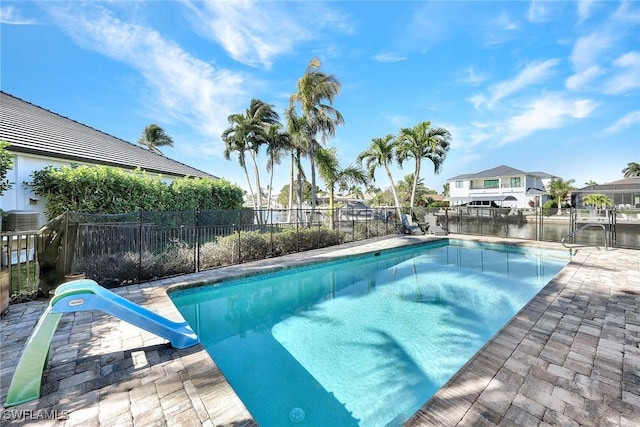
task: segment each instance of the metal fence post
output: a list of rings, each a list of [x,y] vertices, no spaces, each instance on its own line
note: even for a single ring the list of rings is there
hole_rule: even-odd
[[[194,260],[194,266],[195,272],[200,272],[200,231],[199,222],[200,210],[196,209],[194,213],[195,215],[195,229]]]
[[[138,281],[139,282],[142,275],[142,265],[143,249],[142,245],[143,237],[143,210],[140,210],[139,215],[139,240],[138,244],[139,244],[138,256],[139,254],[138,269],[136,281]]]
[[[236,263],[240,264],[241,262],[241,238],[242,218],[242,209],[238,209],[238,224],[237,228],[238,238],[238,262]]]

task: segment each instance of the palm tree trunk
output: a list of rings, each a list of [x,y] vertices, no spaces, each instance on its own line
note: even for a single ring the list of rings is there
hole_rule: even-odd
[[[287,222],[289,223],[293,222],[292,221],[293,204],[294,180],[295,158],[294,153],[292,150],[291,157],[290,175],[289,192],[288,211]]]
[[[249,191],[252,203],[254,207],[255,210],[256,206],[256,202],[254,194],[252,187],[251,182],[246,166],[247,165],[243,166],[243,170],[244,170],[248,185],[249,189]]]
[[[301,155],[299,151],[297,151],[296,161],[297,165],[297,203],[298,213],[297,222],[301,224],[302,220],[301,213],[303,193],[302,192],[302,174]]]
[[[421,167],[421,159],[417,158],[416,157],[416,162],[413,180],[412,190],[411,194],[410,203],[410,214],[413,214],[413,210],[415,201],[415,194],[417,189],[417,185],[419,180],[419,176]]]
[[[256,153],[251,150],[250,153],[253,162],[254,168],[254,172],[257,189],[257,193],[256,216],[258,224],[262,224],[262,192],[260,180],[259,176],[259,172],[256,157]]]
[[[310,226],[314,216],[316,205],[316,181],[315,158],[315,154],[316,154],[314,141],[313,138],[308,138],[311,143],[309,149],[309,155],[311,174],[311,212],[308,225]]]
[[[397,220],[401,220],[402,212],[401,214],[400,206],[395,186],[390,169],[385,164],[385,169],[387,173],[387,175],[391,184],[391,188],[394,199],[395,205],[396,203],[397,216]]]
[[[329,226],[331,230],[335,229],[334,218],[335,220],[334,197],[334,184],[331,184],[329,190],[330,190],[329,195]]]

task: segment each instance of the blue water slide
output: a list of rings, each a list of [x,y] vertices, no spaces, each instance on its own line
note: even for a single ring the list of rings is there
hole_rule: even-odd
[[[199,339],[187,322],[174,322],[126,299],[100,286],[92,280],[83,279],[70,282],[59,286],[45,311],[40,318],[17,365],[8,393],[5,406],[8,407],[39,398],[42,373],[47,363],[50,344],[60,319],[64,313],[82,311],[99,310],[104,312],[168,340],[174,348],[183,349],[199,343]]]

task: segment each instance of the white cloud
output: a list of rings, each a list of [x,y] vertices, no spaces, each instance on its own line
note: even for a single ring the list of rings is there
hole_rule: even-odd
[[[477,74],[475,70],[471,67],[467,70],[467,74],[463,81],[470,84],[475,85],[479,84],[485,81],[486,77],[483,75]]]
[[[617,133],[637,123],[640,123],[640,110],[636,110],[628,113],[614,123],[603,132],[604,135],[608,135],[612,134]]]
[[[354,29],[350,21],[335,8],[329,9],[318,3],[276,2],[262,2],[251,0],[215,1],[189,1],[185,3],[195,16],[197,29],[202,36],[215,41],[221,45],[233,59],[250,66],[260,66],[269,69],[275,58],[292,53],[298,44],[321,38],[328,32],[353,33]]]
[[[592,7],[594,3],[594,0],[578,0],[577,3],[578,14],[579,22],[582,22],[586,20],[589,16]]]
[[[396,115],[389,115],[386,117],[389,122],[393,127],[397,128],[401,128],[410,126],[410,119],[408,116],[395,114]]]
[[[640,88],[640,52],[628,52],[614,61],[614,65],[621,70],[605,83],[604,92],[608,94],[618,94],[628,92],[628,91]]]
[[[504,98],[517,92],[531,85],[539,83],[547,79],[551,74],[552,69],[561,61],[558,59],[550,59],[542,62],[537,62],[530,64],[520,71],[517,76],[512,79],[498,83],[489,87],[490,96],[488,100],[482,95],[476,95],[470,98],[477,110],[485,101],[489,108],[493,107],[496,103]]]
[[[579,71],[583,70],[597,64],[602,58],[615,44],[617,37],[610,34],[600,33],[593,33],[586,36],[580,37],[576,42],[572,51],[571,57],[571,61],[575,69]]]
[[[565,83],[566,88],[570,90],[582,90],[587,89],[589,84],[599,77],[606,73],[602,68],[597,66],[593,65],[580,72],[573,75],[568,78]]]
[[[78,45],[126,64],[137,70],[147,83],[145,98],[154,100],[146,104],[157,115],[162,114],[164,119],[177,121],[200,130],[204,134],[216,139],[227,126],[225,118],[235,110],[239,93],[243,93],[244,78],[242,74],[219,69],[190,55],[173,42],[165,39],[153,29],[132,23],[124,22],[112,16],[108,10],[94,4],[88,8],[74,7],[72,10],[55,6],[51,10],[53,17]]]
[[[506,12],[502,12],[492,23],[502,31],[510,31],[517,30],[518,26],[516,22],[509,17]]]
[[[382,53],[374,56],[373,59],[376,61],[385,63],[390,62],[400,62],[406,60],[407,58],[403,56],[399,56],[391,53]]]
[[[17,25],[27,25],[34,24],[35,20],[24,18],[16,7],[12,5],[5,5],[0,7],[0,23],[4,24]]]
[[[588,117],[597,106],[594,102],[586,99],[571,100],[558,94],[545,94],[528,105],[523,113],[513,117],[508,121],[506,134],[500,143],[506,143],[521,139],[539,130],[558,128],[565,124],[568,119],[582,119]]]
[[[192,9],[197,11],[200,19],[201,31],[204,36],[216,40],[228,53],[234,59],[242,63],[253,66],[261,65],[267,68],[271,66],[273,58],[291,52],[296,43],[312,38],[312,34],[300,23],[284,12],[278,3],[260,4],[250,0],[227,1],[191,2]]]
[[[529,6],[527,14],[527,18],[530,22],[535,23],[539,23],[544,22],[548,20],[551,13],[551,2],[545,1],[535,0],[531,0]]]

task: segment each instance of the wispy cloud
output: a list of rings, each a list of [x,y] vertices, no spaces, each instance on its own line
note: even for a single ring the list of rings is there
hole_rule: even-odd
[[[605,83],[604,92],[608,94],[619,94],[640,88],[640,52],[629,52],[616,59],[613,64],[616,68],[617,73]]]
[[[234,60],[250,66],[269,68],[277,57],[293,53],[295,47],[301,43],[320,38],[325,31],[350,34],[354,31],[351,22],[336,9],[324,8],[321,4],[299,3],[262,2],[250,0],[238,1],[190,1],[185,3],[192,12],[195,19],[197,29],[203,37],[216,41]]]
[[[620,132],[629,127],[637,123],[640,123],[640,110],[636,110],[628,113],[619,119],[609,127],[603,131],[603,135],[607,135],[614,134]]]
[[[598,31],[579,38],[574,45],[570,59],[574,67],[577,71],[581,71],[598,63],[607,52],[611,50],[616,41],[617,37],[610,33],[602,31]]]
[[[489,87],[488,91],[490,95],[489,97],[482,95],[476,95],[470,99],[478,109],[485,103],[490,109],[498,102],[504,98],[518,92],[531,85],[542,82],[549,78],[553,69],[560,61],[559,59],[550,59],[545,61],[532,63],[528,65],[513,78],[496,84]]]
[[[405,56],[401,56],[390,53],[381,53],[374,56],[373,57],[374,60],[378,62],[388,63],[389,62],[399,62],[403,61],[407,59]]]
[[[0,7],[0,23],[4,24],[15,25],[27,25],[34,24],[36,20],[26,18],[22,16],[21,12],[13,5],[4,5]]]
[[[527,19],[533,23],[537,23],[546,22],[552,14],[551,10],[552,8],[552,2],[536,0],[531,0],[529,4],[529,8],[527,12]]]
[[[386,117],[389,123],[395,128],[401,128],[410,126],[410,119],[408,116],[395,114],[391,114]]]
[[[521,139],[539,130],[559,128],[565,124],[569,119],[583,119],[589,116],[598,105],[592,101],[587,99],[570,99],[558,94],[546,94],[533,101],[526,107],[524,112],[511,118],[508,122],[505,136],[501,142],[503,144]]]
[[[125,22],[113,16],[110,11],[98,5],[91,4],[86,7],[78,7],[73,4],[64,6],[54,5],[50,10],[53,17],[63,30],[80,46],[126,64],[137,70],[146,82],[146,87],[141,89],[141,97],[154,100],[146,103],[156,116],[162,114],[162,118],[186,124],[198,129],[205,135],[218,137],[227,124],[225,118],[232,112],[239,94],[243,93],[244,78],[242,74],[217,68],[192,56],[175,43],[164,38],[154,29],[129,22]]]
[[[568,77],[565,83],[566,88],[573,91],[580,90],[588,89],[591,82],[592,82],[601,76],[605,74],[605,70],[604,70],[598,66],[594,65],[587,68],[582,71],[572,75]]]
[[[463,79],[464,82],[469,84],[476,85],[483,83],[486,79],[487,78],[483,75],[479,74],[475,71],[473,67],[471,67],[466,71],[466,75]]]
[[[592,7],[594,3],[594,0],[578,0],[577,2],[578,18],[579,22],[582,22],[586,20],[589,16]]]

